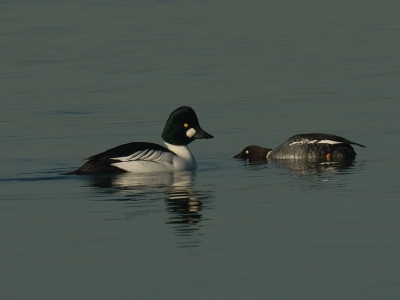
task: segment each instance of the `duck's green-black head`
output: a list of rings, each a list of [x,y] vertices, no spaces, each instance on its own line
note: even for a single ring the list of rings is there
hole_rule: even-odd
[[[164,128],[162,135],[163,140],[169,144],[178,145],[187,145],[196,139],[206,139],[213,138],[213,136],[204,131],[200,126],[195,111],[191,107],[185,106],[181,106],[172,112],[169,117]]]

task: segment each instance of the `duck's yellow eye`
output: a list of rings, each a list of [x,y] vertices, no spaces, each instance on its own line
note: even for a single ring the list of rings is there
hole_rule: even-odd
[[[188,123],[184,123],[184,127],[187,128],[189,126]]]
[[[249,150],[246,150],[245,153],[248,154],[249,154]]]

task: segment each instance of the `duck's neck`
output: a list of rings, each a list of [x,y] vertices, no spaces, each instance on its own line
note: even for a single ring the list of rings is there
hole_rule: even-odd
[[[188,160],[194,160],[194,158],[191,152],[187,146],[185,145],[176,145],[170,144],[164,141],[164,142],[168,149],[174,153],[178,156],[184,158]]]

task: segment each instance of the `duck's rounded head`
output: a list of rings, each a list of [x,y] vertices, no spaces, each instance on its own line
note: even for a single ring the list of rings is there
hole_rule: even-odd
[[[187,145],[196,139],[206,139],[213,138],[213,136],[204,131],[200,126],[197,116],[195,112],[191,107],[185,106],[181,106],[172,112],[169,117],[165,125],[162,135],[163,140],[169,144],[178,145]]]
[[[252,145],[245,147],[240,153],[232,157],[236,158],[243,159],[251,161],[257,161],[266,160],[268,156],[268,153],[273,149],[264,148],[259,146]]]

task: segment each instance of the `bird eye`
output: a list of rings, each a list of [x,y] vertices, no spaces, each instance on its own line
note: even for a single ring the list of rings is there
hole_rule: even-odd
[[[189,126],[188,123],[184,123],[184,127],[187,128]]]
[[[245,153],[248,154],[249,154],[249,150],[246,150]]]

